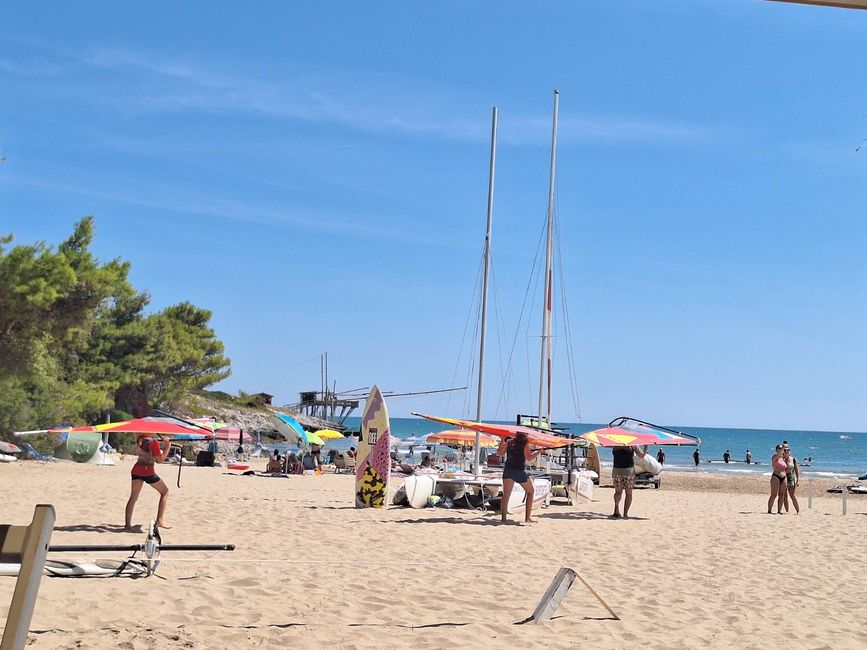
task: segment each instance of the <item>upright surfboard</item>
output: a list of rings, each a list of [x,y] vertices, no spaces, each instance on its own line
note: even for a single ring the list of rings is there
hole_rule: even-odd
[[[355,508],[371,507],[380,508],[386,507],[386,498],[390,469],[390,427],[386,404],[381,392],[377,386],[373,386],[367,399],[362,417],[359,444],[358,442],[355,493]]]
[[[597,476],[601,476],[601,467],[599,454],[596,445],[591,444],[586,451],[587,460],[586,467],[589,470],[596,472]]]

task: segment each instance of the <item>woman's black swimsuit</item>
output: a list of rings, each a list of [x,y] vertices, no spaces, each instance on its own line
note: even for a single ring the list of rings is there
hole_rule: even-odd
[[[506,455],[506,460],[504,466],[503,479],[511,479],[520,484],[524,484],[529,480],[529,476],[526,470],[525,447],[530,443],[524,438],[521,444],[517,439],[509,440]]]

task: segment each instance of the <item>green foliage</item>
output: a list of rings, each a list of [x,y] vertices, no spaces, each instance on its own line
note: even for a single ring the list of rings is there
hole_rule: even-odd
[[[128,281],[129,264],[117,259],[102,264],[88,251],[93,239],[93,218],[88,216],[75,225],[72,235],[54,249],[42,242],[11,247],[12,236],[0,237],[0,434],[15,430],[41,428],[57,425],[103,422],[107,411],[115,407],[123,411],[123,417],[147,415],[153,407],[173,408],[187,390],[203,388],[229,376],[229,361],[209,322],[212,313],[185,302],[152,314],[144,314],[150,297],[135,290]]]
[[[252,395],[240,390],[237,396],[221,391],[215,391],[201,390],[196,392],[201,395],[212,400],[225,403],[225,404],[237,407],[249,407],[252,400]]]

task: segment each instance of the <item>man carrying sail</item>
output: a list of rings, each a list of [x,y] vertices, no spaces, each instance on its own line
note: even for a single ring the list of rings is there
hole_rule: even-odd
[[[647,447],[642,448],[631,446],[612,447],[613,458],[612,481],[615,489],[614,498],[614,512],[610,517],[615,518],[621,518],[620,507],[621,496],[625,490],[624,508],[622,517],[627,519],[632,500],[632,495],[635,479],[635,470],[634,455],[644,457],[647,453]]]

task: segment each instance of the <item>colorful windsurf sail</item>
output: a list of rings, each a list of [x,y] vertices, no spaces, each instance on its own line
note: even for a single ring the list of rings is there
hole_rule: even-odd
[[[277,430],[287,436],[290,441],[300,445],[303,444],[308,446],[312,444],[322,446],[326,443],[320,437],[313,433],[306,431],[294,417],[281,413],[274,413],[273,417]]]
[[[201,428],[185,425],[180,422],[167,421],[161,418],[137,418],[132,420],[96,425],[96,430],[101,432],[118,433],[122,432],[127,433],[155,435],[166,437],[194,436],[187,439],[209,439],[214,435]]]
[[[656,445],[697,446],[701,441],[697,437],[665,427],[626,417],[621,417],[611,421],[607,427],[589,432],[579,437],[595,445],[606,447]]]
[[[93,425],[77,426],[62,426],[44,430],[20,432],[16,432],[16,435],[25,435],[39,433],[47,433],[58,434],[62,438],[71,433],[75,434],[84,433],[108,433],[119,432],[156,435],[181,439],[188,436],[190,440],[212,439],[213,434],[202,428],[193,426],[188,426],[179,421],[172,421],[167,418],[153,417],[146,417],[129,420]]]
[[[475,444],[476,431],[465,429],[451,429],[429,434],[425,437],[424,441],[429,444],[457,445],[462,446],[470,446]],[[500,443],[500,439],[488,434],[481,434],[480,443],[482,447],[497,447]]]
[[[496,436],[500,438],[513,438],[519,433],[525,433],[532,446],[543,448],[556,448],[579,443],[579,440],[571,439],[544,432],[533,428],[515,425],[498,424],[460,420],[456,419],[413,413],[411,414],[436,422],[447,424],[458,428],[467,429]]]

